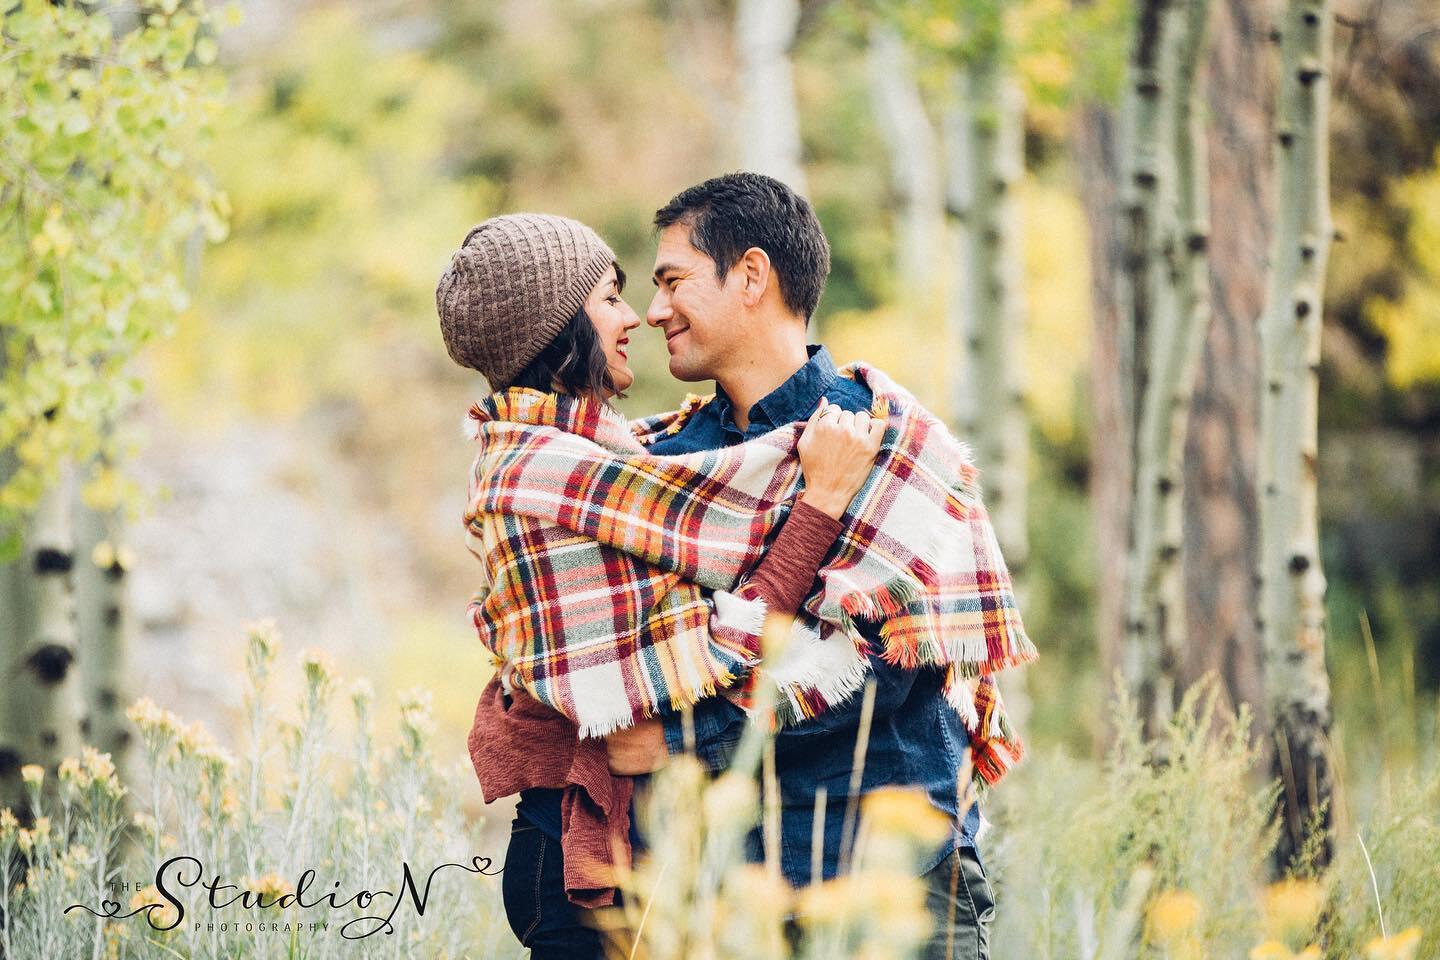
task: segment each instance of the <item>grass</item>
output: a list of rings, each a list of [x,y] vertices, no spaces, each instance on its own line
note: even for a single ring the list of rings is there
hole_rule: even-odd
[[[270,701],[279,645],[273,630],[259,625],[248,634],[247,732],[243,754],[231,757],[204,732],[146,700],[131,708],[150,788],[133,796],[105,755],[87,751],[49,778],[38,767],[25,770],[34,820],[0,812],[0,946],[6,958],[513,957],[523,955],[504,922],[498,878],[453,865],[435,873],[422,916],[402,885],[407,863],[419,888],[432,868],[503,852],[484,849],[483,824],[462,814],[462,801],[477,791],[468,765],[437,762],[426,693],[403,694],[391,723],[395,745],[377,747],[373,695],[364,680],[347,687],[321,654],[300,654],[300,700],[283,716]],[[991,942],[994,957],[1129,958],[1249,957],[1253,960],[1440,960],[1440,775],[1388,765],[1363,800],[1344,795],[1334,862],[1325,870],[1271,884],[1267,869],[1275,837],[1274,786],[1259,777],[1248,717],[1224,715],[1213,683],[1193,689],[1164,734],[1163,764],[1152,763],[1130,704],[1116,704],[1116,742],[1103,763],[1040,750],[990,797],[986,813],[998,822],[980,844],[1000,904]],[[757,725],[748,732],[731,770],[715,780],[682,757],[656,777],[641,817],[654,847],[622,880],[626,906],[608,917],[620,956],[662,960],[897,960],[914,956],[929,930],[915,864],[945,833],[923,798],[907,790],[880,791],[851,811],[858,826],[850,876],[792,891],[773,862],[745,863],[744,834],[771,815],[775,788],[768,738]],[[261,894],[263,906],[207,906],[203,889],[170,885],[188,913],[175,930],[157,931],[176,911],[153,887],[154,865],[178,854],[196,857],[208,878]],[[307,868],[315,871],[309,902],[337,890],[340,906],[303,907],[277,898],[295,894]],[[124,913],[156,903],[151,914],[104,920],[71,904],[102,912],[109,899]],[[360,944],[338,935],[342,924],[368,916],[350,933],[381,930]],[[337,736],[336,711],[352,714],[354,733]],[[365,908],[346,900],[362,890],[383,891]],[[248,933],[242,925],[261,921],[280,929]]]

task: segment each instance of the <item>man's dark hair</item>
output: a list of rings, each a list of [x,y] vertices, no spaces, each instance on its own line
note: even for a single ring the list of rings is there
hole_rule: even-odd
[[[576,396],[605,397],[605,391],[613,391],[615,399],[626,396],[617,390],[608,370],[608,361],[593,322],[582,305],[545,349],[515,377],[506,387],[526,387],[547,392],[559,392]],[[617,293],[624,289],[625,273],[616,265]]]
[[[689,243],[714,261],[717,279],[723,280],[747,249],[757,246],[768,255],[786,307],[808,320],[817,308],[830,267],[829,244],[810,204],[779,180],[758,173],[738,172],[715,177],[680,193],[655,214],[654,225],[659,231],[679,222],[690,227]]]

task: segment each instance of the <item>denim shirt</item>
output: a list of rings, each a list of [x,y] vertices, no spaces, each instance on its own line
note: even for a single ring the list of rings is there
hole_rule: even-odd
[[[871,667],[876,689],[860,794],[888,785],[924,788],[932,804],[954,821],[958,818],[957,779],[969,738],[958,714],[942,696],[943,672],[937,668],[901,669],[872,654]],[[858,694],[818,716],[783,730],[776,736],[775,751],[781,801],[781,869],[791,884],[802,885],[810,880],[812,825],[818,788],[826,789],[824,878],[836,876],[841,858],[842,837],[863,696]],[[808,419],[823,397],[847,410],[869,410],[873,399],[868,386],[839,375],[826,347],[811,344],[808,361],[784,383],[751,407],[747,430],[741,431],[734,421],[732,400],[717,386],[714,400],[694,413],[679,432],[650,446],[654,454],[677,454],[730,446],[793,422]],[[703,698],[693,709],[694,752],[713,772],[724,768],[745,727],[745,713],[722,697]],[[921,865],[921,873],[932,869],[958,845],[973,846],[981,823],[978,808],[972,805],[949,839]],[[686,751],[682,714],[662,713],[667,746],[672,754]],[[863,626],[873,650],[882,650],[876,625]],[[760,859],[759,829],[748,838],[751,858]]]

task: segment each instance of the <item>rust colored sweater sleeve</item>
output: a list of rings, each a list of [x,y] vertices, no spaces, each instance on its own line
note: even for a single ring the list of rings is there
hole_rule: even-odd
[[[831,517],[803,501],[797,501],[772,545],[762,558],[748,581],[736,590],[737,595],[750,599],[763,599],[768,613],[793,615],[804,601],[824,559],[843,529],[841,521]]]

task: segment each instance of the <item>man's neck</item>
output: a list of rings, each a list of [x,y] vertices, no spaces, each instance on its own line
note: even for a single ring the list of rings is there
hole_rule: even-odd
[[[728,371],[722,376],[717,376],[716,382],[732,402],[732,416],[737,427],[743,431],[748,428],[750,408],[790,379],[810,359],[804,339],[771,345],[764,351],[756,351],[734,370]]]

